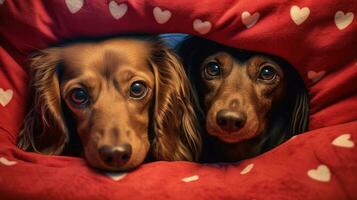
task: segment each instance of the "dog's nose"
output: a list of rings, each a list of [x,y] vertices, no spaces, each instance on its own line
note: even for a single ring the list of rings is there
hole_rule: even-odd
[[[246,120],[245,114],[225,109],[223,110],[221,110],[217,113],[216,120],[217,125],[222,129],[228,132],[233,132],[238,130],[243,127]]]
[[[132,153],[132,148],[130,144],[122,144],[120,145],[113,146],[109,145],[105,145],[99,148],[99,154],[102,160],[103,161],[108,165],[112,167],[118,167],[122,166],[129,161],[130,158]]]

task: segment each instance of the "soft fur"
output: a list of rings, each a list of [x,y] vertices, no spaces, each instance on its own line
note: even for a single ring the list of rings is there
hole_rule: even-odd
[[[89,164],[97,168],[108,170],[129,170],[139,165],[145,160],[184,160],[193,161],[197,160],[201,149],[201,140],[197,128],[196,116],[193,109],[193,100],[188,79],[181,64],[174,54],[155,36],[123,36],[97,41],[85,41],[68,44],[63,46],[50,48],[42,51],[31,60],[31,98],[30,109],[24,121],[24,125],[19,137],[18,146],[23,149],[51,155],[72,154],[76,151],[76,147],[83,146],[83,152]],[[104,146],[115,147],[123,144],[131,146],[128,162],[117,164],[107,164],[98,153],[100,148]],[[69,98],[71,89],[76,87],[84,87],[91,96],[89,106],[82,108],[75,107]],[[128,89],[133,81],[144,81],[148,89],[145,97],[139,100],[128,97]],[[81,145],[76,144],[76,139],[79,135]]]
[[[308,124],[308,95],[302,79],[290,64],[278,57],[266,54],[231,48],[202,38],[190,37],[184,40],[178,49],[198,97],[203,115],[201,124],[205,129],[202,160],[211,162],[222,161],[236,161],[255,156],[276,146],[294,135],[306,131]],[[222,75],[211,77],[207,73],[207,65],[216,65],[215,62],[222,66]],[[259,78],[261,71],[265,66],[277,73],[272,80],[263,80]]]

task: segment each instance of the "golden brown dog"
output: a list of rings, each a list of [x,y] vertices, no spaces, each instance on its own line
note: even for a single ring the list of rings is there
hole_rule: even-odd
[[[145,159],[152,160],[197,160],[201,146],[200,136],[197,130],[197,124],[192,101],[191,89],[183,68],[176,56],[155,36],[123,36],[104,40],[80,42],[59,47],[50,48],[43,51],[32,60],[31,69],[31,89],[32,101],[29,112],[25,119],[18,143],[20,148],[47,154],[64,154],[73,151],[76,136],[78,135],[84,150],[84,154],[89,164],[97,168],[108,170],[128,170],[140,165]]]
[[[203,161],[236,161],[257,155],[274,147],[294,135],[307,130],[308,114],[308,97],[304,83],[292,66],[280,58],[270,55],[230,48],[201,38],[191,37],[182,43],[179,51],[183,59],[193,85],[197,92],[204,115],[204,122],[207,134],[203,146]]]

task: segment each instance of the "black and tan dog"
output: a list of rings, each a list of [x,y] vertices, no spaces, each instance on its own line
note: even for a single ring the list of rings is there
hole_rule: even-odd
[[[196,91],[204,117],[203,116],[206,131],[203,148],[203,161],[236,161],[255,156],[276,146],[294,135],[306,131],[308,123],[308,97],[306,89],[302,80],[292,66],[282,59],[275,56],[231,48],[202,38],[190,37],[184,40],[178,48],[192,83]]]

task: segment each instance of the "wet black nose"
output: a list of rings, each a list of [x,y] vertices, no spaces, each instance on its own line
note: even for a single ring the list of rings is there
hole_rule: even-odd
[[[217,113],[216,120],[217,125],[223,130],[227,131],[228,132],[233,132],[238,130],[244,126],[246,119],[245,115],[242,113],[237,112],[225,109],[223,110],[221,110]]]
[[[105,145],[99,148],[99,154],[103,162],[104,161],[108,166],[115,167],[120,167],[126,164],[129,160],[131,156],[132,152],[132,148],[130,144],[122,144],[120,145],[113,146],[111,145]]]

